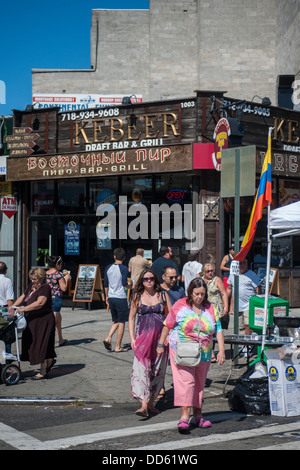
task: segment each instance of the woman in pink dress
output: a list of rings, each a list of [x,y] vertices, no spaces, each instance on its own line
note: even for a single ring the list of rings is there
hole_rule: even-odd
[[[181,416],[178,426],[179,432],[184,432],[189,430],[190,426],[203,427],[208,427],[212,424],[203,418],[202,413],[202,402],[205,383],[211,360],[213,341],[213,334],[216,333],[219,349],[217,360],[220,365],[225,362],[225,357],[224,340],[220,321],[213,305],[207,301],[207,289],[205,281],[199,278],[195,278],[189,285],[187,292],[187,297],[179,300],[174,304],[165,321],[164,325],[157,349],[157,355],[163,355],[166,348],[166,340],[169,334],[169,348],[174,387],[174,405],[181,407]],[[195,342],[199,338],[202,344],[201,361],[199,366],[181,366],[175,362],[177,340]],[[191,409],[193,409],[193,419],[189,422]]]

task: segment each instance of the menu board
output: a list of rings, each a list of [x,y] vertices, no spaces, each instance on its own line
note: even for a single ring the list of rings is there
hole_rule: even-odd
[[[92,302],[94,295],[94,291],[96,287],[100,292],[103,291],[102,283],[100,273],[99,265],[94,265],[90,264],[88,265],[79,265],[77,277],[73,297],[73,301],[78,302]]]

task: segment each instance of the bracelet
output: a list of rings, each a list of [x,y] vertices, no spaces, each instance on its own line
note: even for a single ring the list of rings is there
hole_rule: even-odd
[[[161,348],[165,346],[162,344],[158,344],[158,348],[159,347]]]

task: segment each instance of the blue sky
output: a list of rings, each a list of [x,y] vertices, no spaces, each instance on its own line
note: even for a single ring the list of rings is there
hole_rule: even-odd
[[[32,86],[31,69],[36,68],[59,68],[74,69],[79,68],[90,69],[90,34],[92,9],[149,9],[149,0],[18,0],[3,0],[0,4],[0,26],[1,48],[0,71],[0,115],[12,115],[12,109],[25,109],[26,105],[31,103],[32,93]],[[5,83],[5,96],[6,104],[3,104],[4,90]]]

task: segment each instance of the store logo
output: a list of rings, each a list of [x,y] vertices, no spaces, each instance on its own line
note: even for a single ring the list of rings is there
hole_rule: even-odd
[[[127,239],[136,240],[141,239],[145,240],[162,239],[168,240],[172,239],[185,240],[185,246],[188,251],[197,246],[199,250],[203,247],[204,239],[204,206],[197,203],[194,212],[192,204],[185,204],[181,205],[176,203],[169,205],[166,203],[160,204],[151,204],[150,209],[145,205],[141,203],[129,203],[126,196],[120,196],[117,204],[99,204],[96,211],[96,217],[105,217],[100,221],[102,226],[104,223],[109,229],[111,239]],[[97,233],[98,239],[101,234]],[[118,209],[118,214],[116,211],[116,206]],[[195,216],[193,221],[193,212]]]
[[[6,104],[6,89],[5,82],[1,80],[0,81],[0,104]]]
[[[277,382],[279,377],[278,371],[276,367],[275,366],[271,366],[269,369],[269,377],[272,382]]]
[[[226,118],[221,118],[223,119],[219,120],[215,128],[214,135],[214,152],[212,156],[214,166],[217,171],[221,171],[221,158],[222,150],[228,148],[228,138],[231,134],[230,125]]]
[[[285,373],[287,381],[292,382],[296,380],[297,374],[296,369],[292,366],[288,366],[285,372]]]

